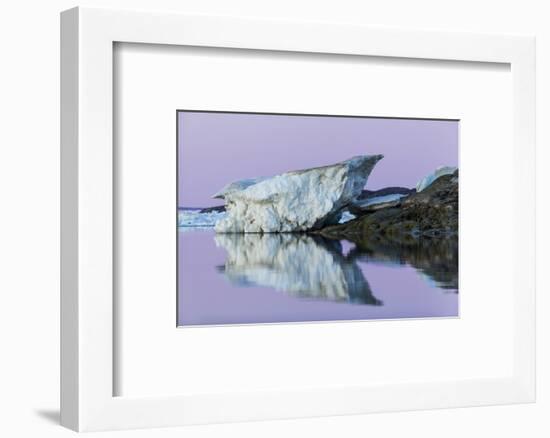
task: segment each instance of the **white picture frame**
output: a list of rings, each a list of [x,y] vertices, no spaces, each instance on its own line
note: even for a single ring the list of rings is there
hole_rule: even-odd
[[[61,424],[78,431],[171,426],[194,424],[366,413],[373,412],[532,402],[535,398],[535,118],[535,46],[533,37],[376,28],[326,23],[284,21],[79,8],[61,13],[61,403]],[[323,388],[321,381],[318,388],[291,390],[233,392],[141,397],[114,396],[114,340],[113,212],[115,200],[113,194],[113,49],[116,42],[279,51],[510,64],[512,78],[513,110],[514,185],[509,187],[509,209],[523,213],[516,216],[512,236],[507,236],[514,265],[514,336],[509,340],[513,348],[513,371],[506,377],[388,384]]]

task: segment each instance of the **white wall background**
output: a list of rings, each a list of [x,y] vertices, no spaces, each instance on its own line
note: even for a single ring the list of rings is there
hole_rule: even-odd
[[[0,69],[0,428],[0,435],[8,437],[31,436],[50,437],[69,436],[73,433],[58,426],[59,348],[59,212],[59,11],[79,4],[64,0],[3,2],[0,12],[0,53],[3,59]],[[192,427],[188,428],[117,432],[116,436],[156,437],[214,437],[347,436],[447,438],[471,436],[528,437],[550,436],[550,344],[549,339],[550,327],[549,281],[545,271],[550,259],[550,234],[545,224],[550,223],[548,200],[550,152],[547,146],[550,136],[550,15],[545,0],[338,0],[178,0],[92,0],[80,2],[84,6],[168,10],[196,13],[324,20],[386,26],[537,34],[538,213],[538,403],[531,405],[506,406],[256,423]],[[488,185],[500,184],[507,191],[506,181],[488,181]],[[115,436],[105,432],[102,437]]]

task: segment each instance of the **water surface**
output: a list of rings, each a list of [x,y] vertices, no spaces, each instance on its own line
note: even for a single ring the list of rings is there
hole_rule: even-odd
[[[178,325],[205,325],[378,319],[437,317],[458,316],[458,243],[456,238],[408,239],[397,243],[378,238],[347,240],[328,239],[304,234],[216,234],[211,230],[191,230],[180,227],[178,247]]]

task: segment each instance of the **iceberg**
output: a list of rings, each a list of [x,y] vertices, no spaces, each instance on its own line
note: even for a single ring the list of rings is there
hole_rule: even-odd
[[[357,199],[366,183],[371,172],[378,161],[382,159],[383,155],[366,155],[356,157],[332,165],[288,172],[268,178],[248,179],[231,183],[215,194],[214,197],[223,197],[226,206],[227,216],[216,222],[215,229],[217,233],[263,233],[305,231],[340,222],[343,210]]]

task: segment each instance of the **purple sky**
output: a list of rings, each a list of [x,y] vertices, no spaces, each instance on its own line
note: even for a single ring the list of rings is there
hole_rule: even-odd
[[[273,175],[287,171],[330,164],[363,154],[384,154],[385,158],[377,164],[368,181],[366,188],[377,189],[389,186],[414,187],[419,180],[440,165],[458,166],[458,121],[396,119],[300,116],[228,113],[178,112],[179,182],[179,207],[203,207],[223,204],[220,200],[212,200],[210,196],[229,182],[245,178]]]

